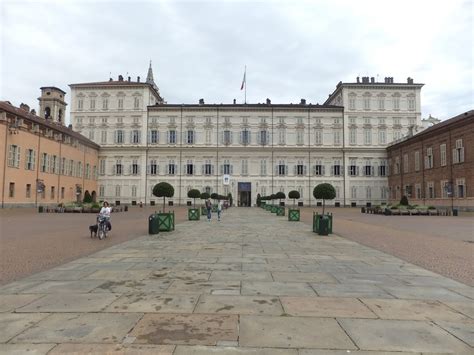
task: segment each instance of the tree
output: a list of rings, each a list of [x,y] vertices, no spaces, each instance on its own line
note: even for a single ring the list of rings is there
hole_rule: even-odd
[[[84,195],[83,202],[86,203],[91,203],[93,202],[92,197],[88,190],[86,190]]]
[[[293,190],[289,192],[288,197],[291,199],[293,199],[293,206],[295,206],[295,199],[299,199],[300,197],[300,195],[299,191]]]
[[[404,197],[403,195],[400,201],[400,205],[406,206],[410,205],[409,204],[407,196],[404,195]]]
[[[204,200],[206,200],[210,198],[210,194],[206,192],[202,192],[204,193],[201,193],[200,198]]]
[[[195,207],[195,199],[201,197],[201,194],[199,190],[195,189],[192,189],[188,191],[187,195],[188,197],[193,199],[194,201],[194,209]]]
[[[281,200],[286,198],[286,197],[285,193],[280,191],[281,192],[277,192],[275,195],[275,196],[277,200],[278,198],[281,205]]]
[[[210,196],[212,200],[213,198],[214,202],[218,199],[218,194],[217,193],[212,193]]]
[[[153,195],[157,197],[163,197],[163,214],[165,211],[165,201],[166,197],[170,198],[174,196],[174,189],[172,185],[168,183],[164,182],[163,182],[156,184],[153,188]]]
[[[331,184],[327,183],[323,183],[316,186],[313,191],[313,196],[317,199],[322,199],[323,201],[323,214],[324,216],[325,204],[325,200],[331,200],[335,198],[336,196],[336,192],[334,188]]]

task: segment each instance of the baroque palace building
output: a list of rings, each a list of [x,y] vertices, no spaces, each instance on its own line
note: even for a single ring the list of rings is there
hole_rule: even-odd
[[[0,136],[3,141],[0,145],[0,166],[1,208],[10,207],[48,205],[82,200],[85,192],[89,191],[93,198],[97,196],[98,160],[99,146],[71,129],[64,126],[66,104],[64,100],[65,92],[55,87],[41,87],[40,112],[39,116],[25,104],[16,107],[5,101],[0,101]]]
[[[302,205],[316,205],[311,191],[319,183],[328,182],[334,185],[337,195],[333,203],[341,206],[379,204],[388,200],[388,170],[386,146],[391,142],[416,131],[421,124],[420,99],[421,84],[415,84],[410,77],[406,83],[395,83],[392,78],[385,78],[384,83],[378,83],[372,78],[364,77],[353,83],[340,83],[323,105],[308,104],[303,98],[299,104],[274,104],[268,99],[262,104],[224,104],[206,104],[202,98],[197,104],[168,104],[163,100],[155,83],[150,65],[146,81],[132,81],[130,77],[100,82],[71,84],[71,119],[74,130],[100,145],[99,162],[99,198],[116,203],[137,203],[154,204],[156,199],[152,194],[153,185],[162,181],[170,182],[175,188],[174,204],[188,202],[187,191],[192,188],[219,194],[231,193],[236,204],[244,206],[255,205],[257,194],[266,195],[282,191],[300,190]]]

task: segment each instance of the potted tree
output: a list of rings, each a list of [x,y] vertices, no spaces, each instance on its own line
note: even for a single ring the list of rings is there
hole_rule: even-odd
[[[336,196],[336,192],[334,188],[331,184],[327,183],[323,183],[316,186],[313,191],[313,196],[317,199],[323,199],[323,210],[322,215],[314,214],[313,212],[313,231],[316,232],[320,235],[327,235],[332,232],[332,214],[324,215],[325,207],[325,200],[333,200]]]
[[[166,213],[165,210],[165,203],[166,197],[170,198],[174,196],[174,189],[172,185],[166,182],[162,182],[157,184],[153,188],[153,195],[157,197],[163,197],[163,211],[157,214],[158,221],[159,227],[158,225],[160,231],[169,231],[174,230],[175,225],[174,212],[170,212]]]
[[[285,193],[280,191],[275,194],[276,199],[280,200],[279,201],[279,205],[277,206],[277,210],[276,212],[277,216],[283,216],[285,215],[285,211],[284,202],[281,201],[281,200],[286,198],[286,197]]]
[[[293,190],[289,192],[288,197],[291,199],[293,199],[293,207],[288,209],[288,220],[291,221],[300,221],[300,209],[295,207],[295,200],[300,198],[300,194],[299,191],[295,190]]]
[[[210,198],[210,194],[206,192],[202,192],[200,196],[201,200],[205,201]],[[201,205],[201,215],[207,215],[207,210],[205,206],[206,205]]]
[[[188,197],[193,199],[193,204],[194,202],[193,208],[188,208],[188,219],[191,220],[199,220],[200,218],[200,210],[195,208],[195,202],[196,198],[200,198],[201,194],[199,190],[195,189],[192,189],[188,191],[187,195]]]

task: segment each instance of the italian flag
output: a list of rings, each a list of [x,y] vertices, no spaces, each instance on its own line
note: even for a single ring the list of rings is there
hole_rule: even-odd
[[[244,74],[240,90],[243,90],[246,83],[246,71],[245,69]]]

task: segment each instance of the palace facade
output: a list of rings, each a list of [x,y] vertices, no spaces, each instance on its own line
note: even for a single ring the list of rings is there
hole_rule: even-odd
[[[377,204],[388,201],[388,171],[386,147],[391,142],[413,133],[421,126],[420,95],[422,84],[415,84],[410,77],[406,83],[395,83],[392,78],[385,78],[384,83],[378,83],[372,78],[365,77],[353,83],[340,83],[322,106],[307,104],[303,98],[298,104],[272,104],[268,98],[263,104],[207,104],[201,99],[199,103],[180,105],[166,103],[160,94],[150,65],[146,81],[122,78],[101,82],[71,84],[71,120],[74,130],[100,145],[99,162],[99,198],[116,203],[138,203],[153,204],[156,199],[151,193],[153,185],[164,180],[175,187],[174,204],[188,202],[187,191],[192,188],[222,194],[232,193],[235,203],[241,205],[255,205],[257,194],[267,195],[281,191],[299,190],[303,205],[316,205],[311,191],[318,183],[329,182],[335,186],[337,195],[334,204],[343,206]]]

